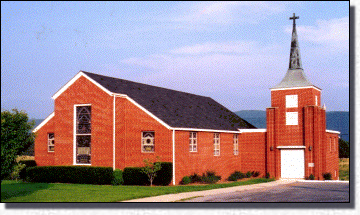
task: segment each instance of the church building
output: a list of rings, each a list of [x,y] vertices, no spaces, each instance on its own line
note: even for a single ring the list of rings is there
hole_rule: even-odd
[[[339,132],[326,130],[325,107],[321,105],[321,89],[308,81],[302,67],[295,20],[299,18],[294,15],[290,17],[293,21],[289,68],[282,81],[271,89],[271,106],[266,111],[267,129],[258,129],[209,97],[201,96],[82,71],[78,72],[72,79],[53,95],[54,103],[54,112],[32,131],[37,134],[34,148],[36,161],[39,166],[64,165],[104,166],[119,169],[144,165],[143,159],[149,159],[154,161],[157,156],[164,162],[173,163],[172,184],[179,184],[182,178],[196,173],[201,174],[207,171],[214,171],[224,180],[235,171],[259,171],[261,176],[269,173],[272,178],[308,178],[311,174],[318,180],[323,180],[323,173],[331,173],[333,179],[339,179],[338,154],[338,144]]]

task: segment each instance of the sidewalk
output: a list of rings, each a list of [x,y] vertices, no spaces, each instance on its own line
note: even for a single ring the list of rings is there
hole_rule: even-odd
[[[197,197],[220,194],[225,193],[240,191],[259,189],[283,184],[288,184],[293,183],[297,181],[296,179],[291,179],[287,180],[285,179],[281,179],[283,180],[279,180],[270,182],[251,185],[247,185],[232,187],[216,189],[211,190],[197,191],[189,192],[174,194],[170,194],[158,196],[143,198],[124,201],[122,202],[172,202],[179,201],[183,199],[187,199]]]

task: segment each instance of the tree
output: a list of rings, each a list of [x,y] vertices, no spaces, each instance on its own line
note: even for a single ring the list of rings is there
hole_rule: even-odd
[[[350,148],[349,150],[350,146],[349,148],[349,142],[344,140],[340,138],[339,141],[339,158],[349,158]]]
[[[22,111],[18,111],[17,109],[13,109],[12,112],[5,110],[1,112],[1,181],[6,177],[10,175],[13,170],[16,163],[16,158],[20,153],[28,148],[34,141],[34,135],[31,130],[35,123],[34,121],[28,123],[28,117],[26,113]]]
[[[161,168],[161,163],[159,161],[159,157],[157,157],[155,162],[153,163],[149,162],[149,160],[147,159],[144,160],[145,165],[146,166],[141,169],[141,172],[145,173],[148,177],[149,178],[150,186],[152,186],[153,181],[157,174],[157,173]]]

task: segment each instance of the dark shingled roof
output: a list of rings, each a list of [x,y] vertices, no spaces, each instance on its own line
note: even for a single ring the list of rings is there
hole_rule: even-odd
[[[238,129],[249,128],[255,128],[255,127],[209,97],[206,97],[178,91],[163,88],[110,77],[82,71],[85,74],[113,93],[125,94],[170,126],[178,128],[188,128],[207,129],[224,130],[237,131]]]

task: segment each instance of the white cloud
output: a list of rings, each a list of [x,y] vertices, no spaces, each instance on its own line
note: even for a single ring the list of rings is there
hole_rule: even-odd
[[[258,2],[250,1],[231,1],[229,2],[226,1],[222,2],[207,2],[183,3],[178,6],[178,11],[169,14],[167,18],[162,17],[163,21],[174,23],[173,28],[181,28],[202,30],[212,25],[227,25],[235,22],[243,24],[253,23],[257,23],[273,14],[277,14],[285,11],[288,3],[284,2],[270,2],[262,1]]]
[[[343,17],[345,18],[326,20],[318,20],[315,26],[297,26],[298,35],[301,35],[300,42],[305,41],[310,42],[319,46],[315,47],[319,53],[326,54],[332,54],[342,52],[348,52],[349,48],[349,17]],[[291,33],[293,27],[289,26],[284,30],[288,33]]]
[[[145,73],[140,81],[174,89],[177,85],[175,89],[190,92],[208,94],[217,91],[221,88],[222,90],[231,92],[235,89],[250,89],[256,87],[270,88],[277,83],[274,82],[281,81],[271,78],[276,74],[282,77],[285,71],[287,65],[283,61],[288,57],[279,55],[279,46],[274,45],[263,47],[257,43],[252,41],[233,41],[231,42],[214,43],[214,42],[183,47],[161,54],[151,55],[143,57],[125,59],[120,62],[127,64],[139,66],[155,72]],[[258,74],[262,74],[260,80]],[[284,70],[279,70],[279,68],[284,68]]]
[[[219,53],[248,53],[254,48],[255,44],[254,42],[250,41],[251,42],[243,41],[230,41],[228,42],[220,42],[222,43],[209,42],[202,44],[198,44],[190,46],[187,46],[175,49],[170,51],[171,53],[176,54],[193,54],[191,55],[198,54]]]

